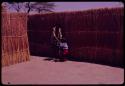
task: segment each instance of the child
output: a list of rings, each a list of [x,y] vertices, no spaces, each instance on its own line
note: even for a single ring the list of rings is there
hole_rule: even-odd
[[[52,32],[50,42],[51,42],[52,54],[53,61],[55,58],[55,60],[58,59],[58,55],[59,47],[60,40],[62,39],[62,34],[61,29],[58,24],[57,26],[56,24],[56,26],[52,28]]]
[[[68,55],[69,51],[68,50],[68,45],[65,39],[63,39],[65,38],[61,39],[60,45],[59,45],[63,52],[63,57],[66,57],[64,56]],[[63,58],[63,59],[64,59],[65,58]]]

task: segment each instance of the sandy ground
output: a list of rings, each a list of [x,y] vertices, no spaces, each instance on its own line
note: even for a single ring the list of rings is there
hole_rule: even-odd
[[[72,61],[60,62],[56,62],[44,60],[46,58],[44,57],[31,56],[31,60],[30,61],[17,64],[2,68],[2,84],[122,84],[124,80],[124,69],[120,68],[113,67],[101,65],[84,62],[76,62]]]

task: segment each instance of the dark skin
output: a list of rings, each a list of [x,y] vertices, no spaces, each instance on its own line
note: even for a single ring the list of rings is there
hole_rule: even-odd
[[[55,39],[56,39],[59,43],[61,38],[62,39],[61,27],[60,29],[59,27],[59,36],[60,38],[57,37],[55,33],[56,31],[56,27],[54,27],[53,30],[53,35]]]

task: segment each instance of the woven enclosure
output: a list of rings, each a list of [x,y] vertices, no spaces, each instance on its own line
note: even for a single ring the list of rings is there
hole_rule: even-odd
[[[64,37],[67,39],[70,51],[70,54],[76,58],[82,58],[89,61],[97,63],[112,65],[123,66],[123,30],[124,8],[113,8],[109,9],[99,9],[83,11],[70,12],[52,13],[46,14],[42,14],[30,15],[28,21],[28,33],[30,45],[30,48],[31,54],[35,55],[48,56],[52,56],[52,51],[50,43],[50,36],[52,31],[52,27],[56,24],[60,24],[63,32]]]
[[[21,13],[10,13],[2,12],[2,31],[1,29],[2,33],[2,66],[7,66],[18,63],[22,62],[27,61],[30,59],[29,54],[29,46],[28,42],[27,29],[27,14]]]

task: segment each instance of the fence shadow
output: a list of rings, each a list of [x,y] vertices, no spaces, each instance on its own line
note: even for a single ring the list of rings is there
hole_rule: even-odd
[[[65,57],[66,59],[66,61],[55,61],[56,62],[64,62],[68,61],[81,62],[85,62],[90,63],[103,65],[108,66],[121,68],[125,68],[124,67],[123,63],[122,65],[115,64],[113,63],[109,63],[102,61],[104,62],[101,62],[97,60],[93,60],[88,57],[75,57],[71,55],[69,55]],[[45,58],[44,61],[54,61],[54,59],[58,57],[56,57],[51,55],[52,54],[48,55],[50,54],[46,55],[37,54],[33,54],[31,55],[40,56],[40,58],[44,57]]]

